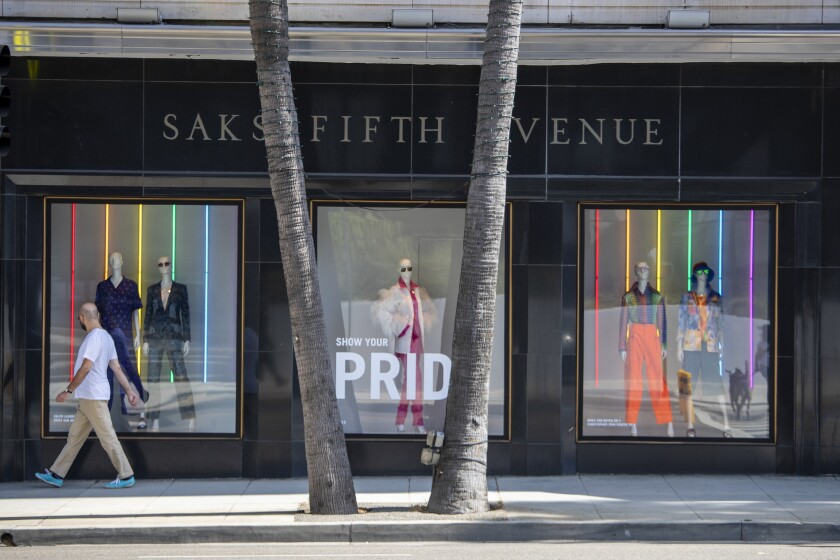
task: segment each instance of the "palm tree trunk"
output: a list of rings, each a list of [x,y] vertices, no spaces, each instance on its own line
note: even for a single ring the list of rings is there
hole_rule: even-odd
[[[516,81],[522,5],[522,0],[491,0],[479,88],[478,112],[472,169],[467,205],[461,277],[456,312],[453,346],[453,369],[446,407],[445,440],[440,462],[436,467],[428,509],[435,513],[470,513],[488,510],[486,467],[488,427],[488,402],[499,255],[503,230],[509,137]]]
[[[278,217],[279,241],[290,307],[293,340],[302,400],[309,488],[310,511],[319,514],[357,514],[356,498],[335,393],[335,387],[328,350],[322,302],[319,287],[311,227],[307,211],[304,175],[289,61],[288,9],[286,0],[249,0],[250,24],[255,55],[271,189]]]

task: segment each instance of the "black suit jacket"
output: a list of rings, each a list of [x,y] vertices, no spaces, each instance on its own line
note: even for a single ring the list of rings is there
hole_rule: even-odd
[[[161,296],[161,282],[148,286],[146,302],[146,309],[143,328],[144,332],[144,341],[152,341],[174,339],[184,341],[190,341],[190,323],[189,304],[187,287],[183,284],[173,282],[165,309]]]

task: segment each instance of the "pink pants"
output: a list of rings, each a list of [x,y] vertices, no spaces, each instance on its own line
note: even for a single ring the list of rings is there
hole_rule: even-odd
[[[413,417],[414,426],[424,426],[423,411],[423,404],[421,360],[422,354],[413,354],[416,364],[415,384],[416,390],[415,397],[411,402],[411,410]],[[404,425],[407,414],[409,403],[407,399],[407,378],[408,374],[407,363],[407,359],[409,355],[401,353],[395,353],[401,365],[402,379],[400,394],[400,401],[398,407],[396,421],[396,425]]]

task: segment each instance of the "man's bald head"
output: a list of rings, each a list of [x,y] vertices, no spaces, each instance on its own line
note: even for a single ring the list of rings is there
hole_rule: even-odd
[[[95,304],[91,302],[84,302],[80,308],[79,313],[82,316],[88,321],[92,321],[98,323],[99,319],[99,312]]]

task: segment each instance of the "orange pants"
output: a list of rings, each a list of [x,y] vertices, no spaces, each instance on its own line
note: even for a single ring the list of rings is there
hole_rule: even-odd
[[[626,422],[634,425],[637,421],[643,390],[642,367],[644,363],[652,407],[657,423],[661,424],[672,421],[672,415],[669,394],[666,381],[663,376],[662,359],[662,349],[656,325],[650,324],[631,323],[629,327],[629,336],[627,342],[627,355],[625,363],[626,407]]]

